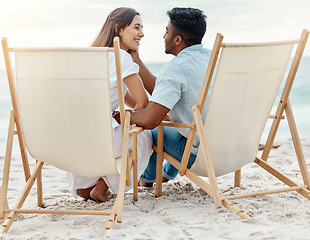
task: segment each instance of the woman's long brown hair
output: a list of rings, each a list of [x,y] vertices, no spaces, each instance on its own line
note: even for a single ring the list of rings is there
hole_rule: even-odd
[[[119,34],[120,30],[125,28],[125,27],[130,25],[136,15],[141,15],[133,9],[131,8],[126,8],[122,7],[114,10],[109,14],[103,26],[98,35],[92,44],[91,47],[112,47],[113,45],[113,40],[115,36],[119,36]]]

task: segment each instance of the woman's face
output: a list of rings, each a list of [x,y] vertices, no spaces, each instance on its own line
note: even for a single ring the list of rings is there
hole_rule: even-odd
[[[138,15],[136,15],[130,25],[120,30],[120,48],[126,51],[131,50],[138,50],[140,43],[141,38],[144,37],[144,33],[142,31],[142,26],[143,28],[141,17]]]

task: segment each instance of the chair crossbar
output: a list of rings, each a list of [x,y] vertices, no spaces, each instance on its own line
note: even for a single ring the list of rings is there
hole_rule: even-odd
[[[61,52],[62,51],[71,52],[69,51],[76,52],[115,52],[114,48],[102,47],[84,47],[80,48],[68,47],[43,47],[39,48],[29,47],[15,47],[13,48],[8,48],[9,52],[44,52],[42,51],[46,52],[50,51],[52,52],[59,51]]]
[[[97,211],[79,210],[62,210],[50,209],[46,210],[38,209],[5,209],[4,212],[7,213],[13,212],[17,213],[36,214],[62,214],[81,215],[107,215],[116,214],[116,212],[110,211]]]
[[[282,41],[266,42],[248,43],[223,43],[222,42],[221,47],[257,47],[270,46],[281,45],[296,44],[300,42],[300,40],[299,39],[296,39],[292,40]]]
[[[244,198],[249,197],[253,197],[263,195],[279,193],[283,192],[296,191],[305,188],[309,187],[306,185],[299,185],[299,186],[283,188],[276,189],[263,191],[259,191],[250,193],[234,195],[228,196],[223,198],[226,199],[230,200]]]

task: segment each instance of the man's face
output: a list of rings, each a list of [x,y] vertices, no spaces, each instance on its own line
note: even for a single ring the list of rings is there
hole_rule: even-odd
[[[165,42],[165,53],[167,54],[171,54],[176,55],[174,54],[175,46],[173,40],[173,24],[172,26],[171,21],[169,21],[167,26],[166,27],[166,31],[163,37]]]

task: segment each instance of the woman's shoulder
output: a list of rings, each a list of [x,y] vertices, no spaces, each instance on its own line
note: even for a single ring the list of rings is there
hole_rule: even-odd
[[[121,61],[129,62],[133,62],[132,56],[126,51],[122,49],[120,49],[120,55]]]

